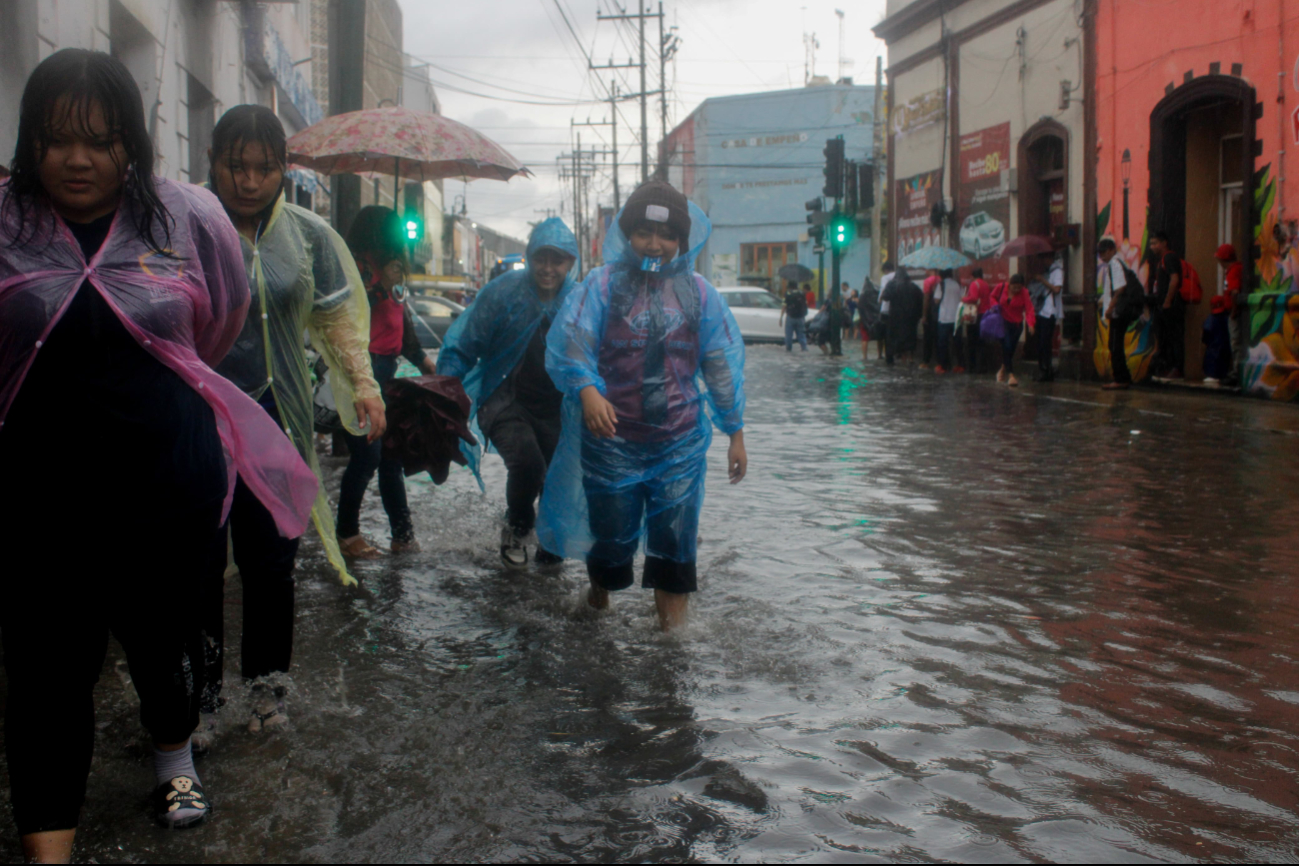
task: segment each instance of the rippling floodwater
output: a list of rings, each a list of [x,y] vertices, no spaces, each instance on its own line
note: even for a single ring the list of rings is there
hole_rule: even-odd
[[[261,739],[246,734],[233,645],[221,739],[198,769],[215,803],[213,821],[199,832],[163,834],[148,823],[149,751],[115,650],[98,687],[99,735],[77,857],[101,861],[756,860],[1293,860],[1299,853],[1299,731],[1298,528],[1299,412],[1258,403],[1133,392],[1114,396],[1067,384],[1038,392],[755,347],[748,360],[750,477],[737,488],[724,485],[724,436],[713,446],[695,622],[677,637],[655,632],[651,597],[637,588],[617,596],[612,614],[593,617],[581,607],[584,569],[571,562],[560,575],[510,574],[495,566],[504,472],[493,457],[485,497],[463,470],[442,488],[411,482],[423,554],[357,567],[364,590],[344,590],[328,575],[317,543],[303,545],[290,731]],[[18,857],[5,777],[0,832],[5,857]],[[386,523],[375,493],[367,499],[366,532],[386,543]],[[238,634],[238,579],[228,589],[228,619]]]

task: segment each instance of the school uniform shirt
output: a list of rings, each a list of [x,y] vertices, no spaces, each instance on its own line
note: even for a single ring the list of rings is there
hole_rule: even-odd
[[[896,274],[893,272],[883,275],[881,279],[880,288],[880,299],[879,311],[881,316],[886,316],[889,311],[889,301],[884,299],[884,293],[888,286],[892,281]]]
[[[962,297],[959,283],[954,279],[948,278],[942,280],[934,289],[934,300],[938,306],[938,323],[943,324],[955,324]]]
[[[992,301],[992,288],[983,278],[975,278],[970,284],[962,300],[965,304],[977,304],[977,312],[981,318],[990,308]]]
[[[1100,281],[1101,289],[1101,314],[1108,310],[1114,298],[1115,293],[1123,290],[1126,285],[1126,275],[1117,253],[1109,262],[1101,265]]]
[[[1043,318],[1061,318],[1063,314],[1063,289],[1059,295],[1049,290],[1037,315]],[[1064,278],[1063,264],[1056,262],[1051,267],[1046,281],[1050,287],[1063,286]]]

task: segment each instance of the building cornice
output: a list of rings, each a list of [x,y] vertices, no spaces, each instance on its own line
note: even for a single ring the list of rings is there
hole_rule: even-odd
[[[873,28],[873,33],[880,39],[889,44],[962,5],[967,0],[915,0],[893,15],[885,18]]]

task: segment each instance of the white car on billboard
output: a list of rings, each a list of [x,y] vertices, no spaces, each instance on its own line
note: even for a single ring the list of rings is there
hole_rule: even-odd
[[[1006,243],[1005,230],[1003,223],[995,219],[985,210],[971,215],[963,223],[959,235],[962,252],[976,260],[982,259],[996,255]]]

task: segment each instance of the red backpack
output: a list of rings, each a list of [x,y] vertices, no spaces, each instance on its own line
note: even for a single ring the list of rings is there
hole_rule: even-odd
[[[1201,302],[1203,295],[1202,285],[1198,273],[1188,260],[1184,258],[1181,261],[1181,275],[1180,294],[1183,301],[1189,304],[1197,304]]]

